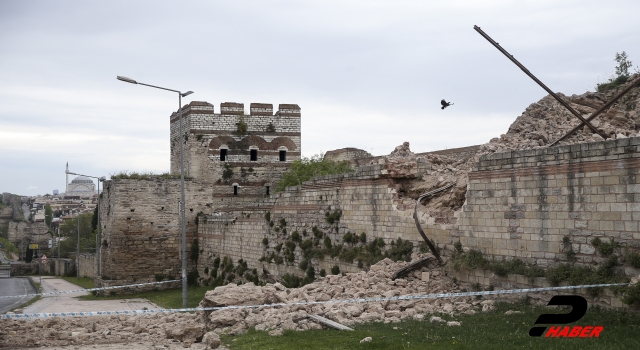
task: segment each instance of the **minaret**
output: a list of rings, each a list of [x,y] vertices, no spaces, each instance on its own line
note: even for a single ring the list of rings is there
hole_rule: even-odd
[[[66,164],[66,169],[65,174],[66,174],[65,191],[65,195],[69,192],[68,185],[69,187],[68,174],[68,161]]]

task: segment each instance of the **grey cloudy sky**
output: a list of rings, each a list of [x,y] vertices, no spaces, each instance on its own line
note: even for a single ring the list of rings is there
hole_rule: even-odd
[[[265,103],[296,103],[302,107],[302,153],[308,156],[332,149],[353,146],[378,154],[387,154],[404,141],[409,141],[414,152],[481,144],[507,131],[509,124],[530,105],[546,93],[472,29],[477,24],[554,90],[570,95],[590,90],[613,74],[615,52],[626,51],[632,61],[640,64],[640,25],[634,16],[640,12],[639,1],[374,1],[325,0],[319,1],[18,1],[0,0],[0,191],[28,195],[51,193],[54,188],[64,192],[64,166],[68,160],[71,171],[100,176],[124,170],[165,172],[169,167],[169,115],[178,108],[175,94],[116,81],[116,75],[124,75],[146,83],[194,93],[182,102],[209,101],[219,111],[220,102]],[[443,112],[438,106],[442,97],[456,104]]]

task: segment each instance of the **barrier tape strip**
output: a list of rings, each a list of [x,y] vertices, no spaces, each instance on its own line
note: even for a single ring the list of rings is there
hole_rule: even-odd
[[[179,282],[183,280],[168,280],[170,281],[152,282],[144,283],[127,285],[106,287],[85,289],[73,290],[52,292],[42,293],[28,294],[20,295],[0,296],[0,299],[6,298],[28,297],[33,296],[41,296],[63,294],[68,294],[82,292],[88,292],[102,290],[110,290],[123,288],[130,287],[134,287],[150,285],[154,285],[175,282]]]
[[[359,303],[389,301],[400,301],[422,299],[430,299],[472,296],[526,293],[546,291],[576,289],[606,287],[629,285],[631,283],[613,283],[611,284],[598,284],[571,286],[549,287],[520,289],[487,291],[469,292],[447,293],[420,295],[408,295],[393,297],[371,298],[349,299],[322,301],[313,301],[251,305],[224,306],[220,307],[194,308],[166,309],[133,310],[111,311],[71,312],[47,313],[21,314],[8,314],[0,315],[0,319],[27,319],[53,317],[94,316],[129,315],[134,315],[160,313],[211,311],[243,309],[270,307],[281,307],[307,305],[316,305],[332,303]]]

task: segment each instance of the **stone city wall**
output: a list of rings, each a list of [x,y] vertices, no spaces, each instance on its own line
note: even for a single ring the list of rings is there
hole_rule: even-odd
[[[502,258],[519,258],[543,267],[554,265],[559,261],[566,261],[566,251],[572,248],[579,263],[601,262],[603,258],[598,256],[590,240],[597,237],[607,242],[612,239],[626,247],[635,250],[639,248],[640,238],[638,227],[640,220],[640,184],[637,177],[640,166],[640,138],[625,138],[616,140],[495,154],[484,156],[470,174],[466,200],[458,221],[458,229],[453,231],[449,242],[460,241],[465,248],[478,249],[489,255]],[[570,246],[563,244],[563,237],[568,237]]]
[[[287,240],[295,230],[305,239],[313,237],[312,231],[314,226],[331,240],[333,244],[341,244],[344,235],[348,232],[360,234],[364,231],[368,241],[381,237],[388,243],[399,238],[413,242],[417,246],[422,241],[412,217],[414,201],[401,196],[396,189],[396,179],[381,177],[385,170],[382,165],[358,168],[356,173],[327,176],[314,179],[296,187],[291,187],[264,200],[231,205],[215,214],[208,216],[199,227],[200,246],[205,251],[200,256],[198,268],[202,274],[205,267],[210,267],[215,256],[229,256],[235,261],[242,259],[247,262],[250,268],[262,267],[274,275],[285,273],[304,273],[295,267],[302,259],[302,250],[296,247],[294,266],[278,265],[261,262],[260,258],[275,251],[276,247]],[[449,241],[449,233],[454,227],[452,223],[435,223],[429,215],[421,215],[423,227],[428,236],[442,246]],[[336,264],[345,272],[358,271],[357,262],[348,263],[326,256],[315,263],[316,270],[324,269],[328,271]],[[341,210],[342,214],[338,223],[329,224],[326,214]],[[267,211],[274,225],[269,225],[265,218]],[[262,243],[265,237],[268,242],[267,246]],[[286,226],[279,224],[283,218]],[[280,226],[278,231],[274,226]]]
[[[215,114],[213,104],[195,101],[182,108],[185,172],[187,176],[210,181],[221,179],[223,169],[220,159],[220,148],[228,148],[227,162],[236,163],[248,163],[245,167],[258,167],[265,163],[279,163],[279,149],[287,149],[287,164],[301,157],[300,108],[296,105],[280,105],[280,109],[274,116],[272,105],[251,103],[251,115],[244,115],[244,105],[239,103],[221,103],[221,114]],[[180,127],[178,115],[174,112],[171,116],[171,172],[178,175],[180,168],[180,154],[179,133]],[[250,149],[258,149],[258,160],[249,163]],[[247,124],[247,130],[241,136],[237,133],[240,120]]]
[[[116,179],[106,181],[100,207],[102,224],[101,275],[96,279],[97,285],[115,285],[136,282],[151,282],[164,278],[177,279],[181,277],[181,262],[180,258],[181,232],[179,224],[180,180],[155,179],[148,180]],[[194,180],[186,180],[185,184],[187,244],[187,251],[196,236],[196,217],[198,213],[209,212],[212,198],[211,185]]]
[[[79,271],[79,277],[96,278],[96,259],[94,254],[80,254],[78,259]]]

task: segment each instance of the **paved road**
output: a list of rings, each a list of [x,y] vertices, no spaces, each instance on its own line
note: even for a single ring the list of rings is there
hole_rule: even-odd
[[[73,293],[45,296],[28,307],[24,308],[23,313],[42,313],[61,312],[84,311],[109,311],[132,310],[139,310],[145,307],[149,309],[158,309],[159,307],[145,299],[138,298],[134,299],[106,300],[80,300],[76,297],[82,295],[87,295],[89,292],[77,292]],[[81,287],[61,279],[50,276],[42,276],[42,284],[43,292],[68,291],[82,289]]]
[[[0,281],[0,296],[13,295],[20,295],[36,293],[36,290],[27,278],[21,278],[16,277],[12,278],[2,278]],[[32,299],[34,297],[21,297],[19,298],[0,298],[0,314],[3,314],[20,305]]]
[[[3,264],[9,264],[10,262],[10,261],[6,259],[2,251],[0,251],[0,263]]]

